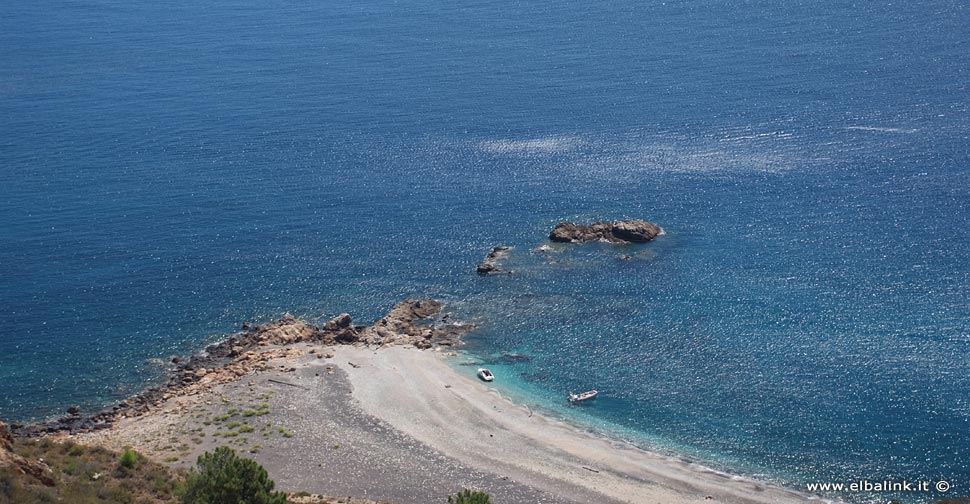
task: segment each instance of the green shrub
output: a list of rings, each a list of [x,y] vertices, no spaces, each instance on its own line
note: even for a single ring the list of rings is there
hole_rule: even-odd
[[[273,491],[275,484],[269,477],[264,468],[254,461],[238,457],[233,449],[226,447],[219,447],[213,453],[207,452],[199,457],[195,470],[190,473],[184,484],[180,485],[177,493],[185,504],[286,504],[286,494]]]
[[[488,494],[483,492],[468,490],[470,489],[465,489],[454,496],[449,496],[448,499],[449,504],[491,504],[490,498]]]
[[[79,457],[85,453],[85,448],[81,445],[76,444],[68,442],[69,443],[64,443],[69,446],[68,451],[69,456]]]
[[[156,496],[162,498],[167,498],[171,496],[174,489],[174,485],[170,479],[163,474],[153,474],[151,478],[151,493]]]
[[[177,501],[171,491],[180,475],[129,449],[130,454],[110,451],[99,447],[78,445],[70,442],[60,443],[19,439],[14,442],[14,452],[31,460],[43,459],[52,470],[48,475],[54,480],[54,485],[49,487],[33,477],[8,468],[0,468],[0,504],[171,504]],[[122,465],[122,458],[130,465],[130,469]]]
[[[124,472],[128,472],[135,468],[139,458],[136,452],[135,452],[129,447],[125,447],[123,452],[119,460],[119,468]]]
[[[66,462],[62,470],[66,474],[70,475],[74,475],[78,474],[78,466],[79,462],[76,460],[71,460]]]

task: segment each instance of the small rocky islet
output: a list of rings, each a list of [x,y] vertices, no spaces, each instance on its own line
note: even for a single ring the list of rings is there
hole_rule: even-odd
[[[495,246],[489,253],[482,262],[476,267],[476,272],[481,275],[504,274],[511,274],[511,271],[502,268],[501,263],[510,253],[512,247],[506,246]]]
[[[549,234],[548,238],[551,242],[580,244],[592,242],[605,242],[619,245],[635,243],[645,243],[653,240],[658,236],[663,235],[664,231],[661,227],[647,221],[638,219],[629,220],[601,221],[586,225],[565,221],[558,223]],[[481,263],[477,265],[476,272],[480,275],[510,274],[513,272],[503,267],[503,262],[509,255],[512,247],[506,246],[496,246],[489,252]],[[545,245],[536,250],[544,252],[552,249]],[[624,260],[631,256],[622,256]]]
[[[663,228],[644,220],[635,219],[629,220],[606,222],[596,222],[589,225],[578,224],[571,222],[559,222],[549,234],[549,241],[561,243],[585,243],[599,241],[617,244],[638,243],[646,243],[663,234]]]

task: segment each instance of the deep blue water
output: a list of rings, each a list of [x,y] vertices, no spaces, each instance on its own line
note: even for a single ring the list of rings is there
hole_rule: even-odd
[[[359,321],[371,321],[407,295],[448,299],[457,315],[482,322],[469,347],[478,356],[517,350],[533,357],[528,364],[498,367],[509,390],[555,411],[568,389],[600,388],[598,404],[570,414],[721,467],[789,483],[867,479],[949,480],[956,494],[970,494],[970,58],[970,8],[962,1],[893,2],[635,1],[542,3],[189,1],[4,2],[0,12],[0,418],[24,421],[58,413],[72,403],[93,409],[137,391],[164,371],[154,360],[195,351],[250,320],[265,321],[288,311],[318,320],[349,310]],[[652,244],[617,249],[598,244],[533,254],[556,221],[647,217],[668,232]],[[473,267],[496,244],[514,245],[514,277],[479,278]],[[909,493],[907,502],[935,496]]]

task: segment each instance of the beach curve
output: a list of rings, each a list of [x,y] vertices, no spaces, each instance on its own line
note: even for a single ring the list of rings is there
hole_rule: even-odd
[[[446,363],[441,353],[397,347],[376,351],[349,347],[338,349],[338,363],[348,374],[356,399],[365,411],[448,456],[481,470],[499,473],[537,488],[554,490],[564,482],[617,501],[632,503],[660,502],[673,504],[695,502],[769,503],[807,502],[812,499],[787,489],[750,480],[734,478],[591,434],[567,424],[535,413],[526,406],[519,405],[469,376],[461,375]],[[351,361],[358,367],[342,364]]]
[[[76,416],[22,429],[24,434],[61,436],[118,450],[129,445],[150,457],[174,467],[189,468],[200,454],[220,446],[229,445],[262,464],[283,489],[414,504],[440,502],[464,487],[484,490],[501,503],[663,503],[717,502],[739,504],[784,504],[816,500],[789,489],[725,474],[583,430],[568,423],[536,413],[450,365],[457,339],[473,326],[445,320],[438,302],[406,299],[371,327],[355,326],[345,313],[319,328],[287,315],[278,321],[252,327],[179,364],[166,386],[148,391],[90,419]]]

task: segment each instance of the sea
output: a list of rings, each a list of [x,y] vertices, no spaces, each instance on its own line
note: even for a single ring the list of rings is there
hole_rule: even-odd
[[[71,404],[91,413],[163,379],[170,357],[194,353],[250,322],[270,321],[287,312],[319,322],[345,311],[367,324],[407,297],[441,298],[454,317],[478,323],[455,368],[473,374],[465,359],[491,363],[499,390],[533,407],[598,432],[732,475],[762,479],[804,491],[810,483],[930,481],[927,492],[821,492],[851,502],[926,502],[970,493],[970,4],[960,0],[892,1],[642,0],[575,1],[281,0],[7,0],[0,13],[0,419],[24,423],[59,415]],[[643,218],[664,227],[665,235],[643,245],[558,245],[539,253],[555,223]],[[511,245],[510,275],[478,277],[474,266],[496,245]],[[567,407],[566,393],[598,389],[600,397],[582,407]]]

